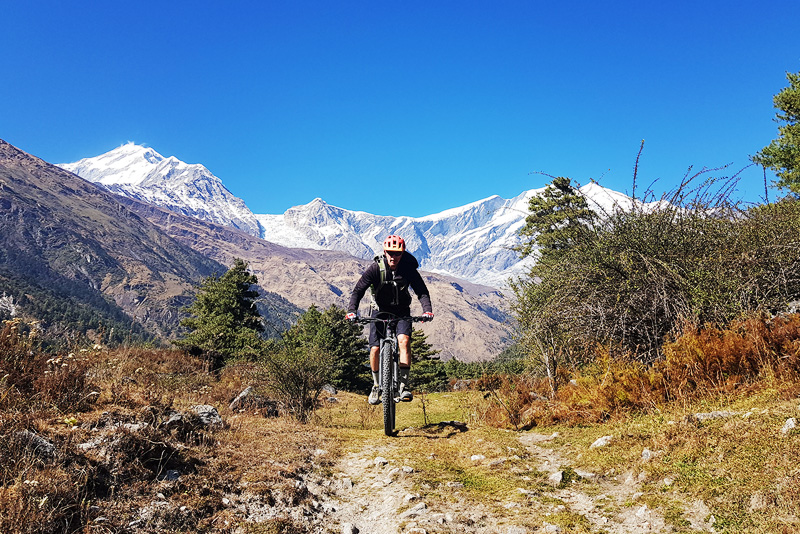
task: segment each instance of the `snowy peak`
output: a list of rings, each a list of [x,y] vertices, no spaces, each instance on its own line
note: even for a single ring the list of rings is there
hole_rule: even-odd
[[[61,167],[87,180],[104,185],[114,185],[118,184],[133,185],[139,185],[166,159],[153,149],[128,143],[105,154],[91,158],[86,158],[74,163],[58,165]]]
[[[174,157],[166,158],[151,148],[129,143],[96,157],[83,159],[75,163],[59,164],[60,167],[85,179],[102,185],[110,191],[167,208],[186,215],[242,230],[252,235],[260,237],[261,229],[255,216],[241,199],[229,192],[218,178],[202,165],[185,163]]]
[[[525,273],[533,263],[533,258],[520,259],[514,250],[521,242],[518,233],[525,222],[531,197],[542,193],[544,188],[528,190],[509,200],[496,195],[466,205],[419,218],[383,216],[331,206],[319,197],[304,205],[292,207],[280,215],[255,215],[248,209],[243,200],[232,195],[217,177],[202,165],[185,163],[174,157],[167,158],[150,148],[129,143],[102,155],[59,166],[84,178],[102,185],[113,192],[154,204],[193,217],[242,230],[250,234],[285,247],[343,251],[359,258],[370,259],[382,250],[382,242],[387,235],[401,235],[424,270],[444,274],[495,287],[504,287],[510,278]],[[630,209],[635,201],[626,195],[590,183],[580,188],[591,208],[602,215],[618,209]]]

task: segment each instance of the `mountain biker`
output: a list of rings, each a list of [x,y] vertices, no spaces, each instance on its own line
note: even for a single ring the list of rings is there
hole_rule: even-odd
[[[374,318],[383,311],[402,317],[409,316],[412,298],[408,291],[409,286],[417,296],[423,309],[423,316],[429,321],[433,319],[433,315],[430,297],[426,284],[418,271],[419,264],[415,257],[407,252],[405,241],[397,235],[389,235],[383,243],[383,255],[375,257],[375,261],[365,270],[352,292],[346,318],[355,321],[359,304],[367,289],[372,287],[374,299],[378,309],[372,313]],[[398,322],[397,331],[399,350],[400,388],[400,401],[410,402],[413,398],[409,385],[409,377],[411,361],[411,351],[410,344],[412,327],[411,321],[403,320]],[[384,327],[371,322],[369,335],[370,355],[370,364],[374,383],[368,399],[369,403],[375,405],[380,403],[379,369],[379,349],[381,336],[378,329]]]

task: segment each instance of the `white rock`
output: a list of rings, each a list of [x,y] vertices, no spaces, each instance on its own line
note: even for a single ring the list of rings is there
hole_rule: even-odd
[[[781,433],[783,434],[787,434],[791,431],[795,429],[797,426],[797,420],[794,418],[789,418],[785,423],[781,429]]]
[[[388,460],[385,458],[380,456],[375,458],[373,462],[375,466],[382,466],[388,464]]]
[[[485,459],[485,456],[483,455],[478,454],[470,456],[471,461],[481,461]]]
[[[608,435],[597,439],[595,442],[590,445],[590,449],[603,447],[608,446],[611,442],[614,436]]]

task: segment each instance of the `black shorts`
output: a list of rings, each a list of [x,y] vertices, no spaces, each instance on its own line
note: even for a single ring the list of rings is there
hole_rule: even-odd
[[[381,323],[370,323],[369,343],[370,347],[376,346],[380,346],[380,339],[385,336],[385,325]],[[412,322],[409,320],[402,320],[397,323],[396,333],[399,335],[403,334],[411,337],[412,329]],[[387,314],[380,311],[373,311],[372,317],[378,317],[385,318],[389,317]],[[398,316],[410,316],[410,310],[401,310],[405,313],[394,313]]]

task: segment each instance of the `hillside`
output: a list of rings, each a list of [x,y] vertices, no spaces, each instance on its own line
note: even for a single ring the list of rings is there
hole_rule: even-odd
[[[280,294],[294,305],[305,309],[312,305],[325,308],[333,304],[346,308],[352,288],[369,262],[340,252],[290,248],[280,246],[239,231],[181,215],[159,207],[120,196],[119,200],[131,210],[151,222],[177,241],[220,263],[230,265],[235,256],[246,260],[263,288]],[[443,359],[456,358],[463,361],[487,360],[498,354],[508,342],[511,333],[503,295],[495,289],[429,273],[423,274],[431,292],[436,319],[422,326],[431,343],[440,350]],[[367,313],[369,296],[362,303],[362,313]],[[411,310],[422,311],[415,302]]]
[[[38,320],[40,328],[53,335],[84,333],[103,341],[123,342],[129,334],[142,339],[154,337],[165,339],[175,335],[180,307],[190,302],[195,286],[203,277],[224,271],[226,267],[174,239],[120,203],[118,197],[74,175],[24,152],[0,140],[0,262],[0,294],[5,295],[6,304],[0,312],[5,317],[13,313],[30,320]],[[265,296],[278,311],[287,308],[277,297]],[[279,316],[293,313],[297,309],[290,307]]]

